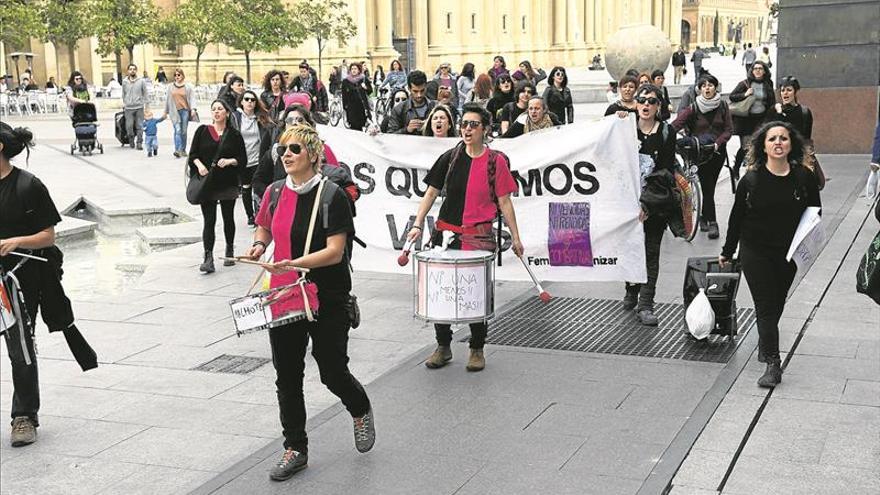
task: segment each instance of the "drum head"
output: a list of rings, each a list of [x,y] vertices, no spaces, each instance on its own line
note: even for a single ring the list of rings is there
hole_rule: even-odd
[[[482,250],[472,250],[468,251],[462,250],[454,250],[448,249],[444,251],[426,250],[415,253],[414,257],[420,261],[426,261],[444,263],[481,262],[494,259],[496,253]]]

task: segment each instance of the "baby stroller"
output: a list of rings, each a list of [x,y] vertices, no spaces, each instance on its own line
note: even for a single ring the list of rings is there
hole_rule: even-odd
[[[88,102],[78,104],[73,108],[72,123],[75,132],[76,140],[70,147],[71,154],[75,153],[77,149],[83,154],[91,155],[96,148],[103,154],[103,145],[97,139],[97,127],[98,125],[95,104]]]

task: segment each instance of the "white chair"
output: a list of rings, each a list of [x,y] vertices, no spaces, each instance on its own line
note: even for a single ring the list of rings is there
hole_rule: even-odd
[[[46,113],[46,108],[45,93],[38,91],[27,91],[27,105],[29,109],[38,113]]]
[[[46,105],[47,113],[50,109],[53,113],[57,113],[59,108],[58,101],[59,97],[57,88],[47,88],[45,94],[46,101]]]
[[[9,103],[9,94],[3,91],[0,95],[0,115],[4,116],[10,114]]]

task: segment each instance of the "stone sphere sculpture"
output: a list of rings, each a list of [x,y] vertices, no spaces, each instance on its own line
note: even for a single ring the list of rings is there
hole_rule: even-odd
[[[654,70],[659,69],[664,71],[668,66],[672,52],[672,45],[665,33],[660,29],[652,25],[646,24],[636,24],[622,27],[608,39],[605,58],[607,70],[615,80],[619,80],[628,70],[633,69],[650,74]]]

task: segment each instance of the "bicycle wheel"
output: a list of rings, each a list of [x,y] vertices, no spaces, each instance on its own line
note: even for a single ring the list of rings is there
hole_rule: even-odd
[[[689,223],[691,227],[686,237],[686,241],[690,242],[694,239],[699,231],[699,227],[702,203],[702,192],[698,177],[695,171],[688,174],[688,179],[690,191],[688,208],[685,214],[690,221],[685,223]]]
[[[735,165],[731,165],[730,162],[729,157],[725,156],[725,162],[724,166],[729,169],[730,177],[730,181],[732,193],[736,193],[737,184],[740,178],[739,170],[735,168]]]

